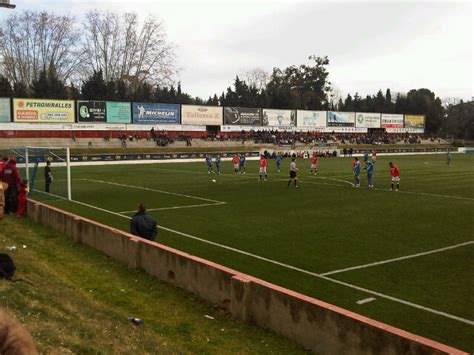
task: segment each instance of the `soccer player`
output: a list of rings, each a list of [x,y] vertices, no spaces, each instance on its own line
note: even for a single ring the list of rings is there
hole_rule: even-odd
[[[246,168],[245,164],[246,162],[246,158],[244,154],[242,153],[239,158],[240,158],[239,165],[239,170],[241,174],[246,174]]]
[[[267,181],[267,161],[265,156],[263,155],[261,155],[260,160],[259,178],[261,181],[264,176],[264,180]]]
[[[359,159],[356,157],[355,156],[352,167],[355,179],[355,183],[354,186],[356,187],[360,187],[360,173],[361,167]]]
[[[375,149],[372,150],[372,156],[371,158],[375,163],[376,159],[377,153]]]
[[[46,162],[45,171],[44,169],[45,185],[45,192],[49,193],[50,191],[50,186],[53,179],[53,177],[51,171],[51,163],[49,160]]]
[[[292,160],[290,164],[290,179],[289,179],[287,187],[289,188],[292,181],[294,182],[295,189],[296,188],[298,188],[297,181],[297,173],[298,169],[296,166],[295,158],[292,158]]]
[[[282,155],[278,154],[276,157],[276,163],[277,171],[279,172],[281,171],[281,167],[282,159],[283,159]]]
[[[366,164],[367,175],[368,183],[368,188],[373,188],[374,186],[374,181],[373,177],[374,173],[374,166],[375,162],[371,160],[368,160]]]
[[[311,166],[310,175],[317,175],[317,173],[318,157],[316,153],[313,153],[313,156],[311,158]]]
[[[206,159],[207,168],[208,170],[208,174],[214,173],[212,166],[212,159],[210,155],[208,154],[207,154],[205,159]]]
[[[447,165],[450,166],[452,160],[452,156],[450,151],[448,149],[447,156]]]
[[[367,163],[369,159],[369,150],[366,150],[365,154],[364,152],[364,169],[368,168],[367,167]]]
[[[236,174],[240,171],[239,170],[240,159],[238,155],[235,155],[232,160],[233,165],[234,169],[234,173]]]
[[[396,182],[396,187],[395,191],[398,191],[399,189],[400,177],[400,173],[399,169],[396,165],[391,162],[389,163],[391,178],[391,191],[395,190],[394,189],[394,185]]]
[[[217,174],[220,174],[221,160],[221,158],[219,154],[218,154],[216,158],[215,163]]]

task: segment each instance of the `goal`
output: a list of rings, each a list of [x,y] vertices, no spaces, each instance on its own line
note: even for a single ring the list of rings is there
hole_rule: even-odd
[[[17,163],[22,179],[28,180],[29,188],[29,196],[33,195],[40,200],[47,200],[53,198],[72,200],[71,185],[70,149],[67,147],[33,147],[29,146],[11,150],[11,154],[17,157]],[[51,179],[46,178],[46,168],[48,161],[50,167]]]

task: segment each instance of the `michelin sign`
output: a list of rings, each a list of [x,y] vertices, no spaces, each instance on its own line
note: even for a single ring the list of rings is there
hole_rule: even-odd
[[[176,104],[145,103],[133,103],[132,109],[133,121],[134,124],[180,124],[180,105]]]

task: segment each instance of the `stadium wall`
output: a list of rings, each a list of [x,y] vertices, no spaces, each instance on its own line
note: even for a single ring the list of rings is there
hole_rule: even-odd
[[[252,323],[294,340],[306,348],[317,353],[388,354],[408,353],[415,354],[464,354],[462,351],[404,331],[346,310],[272,284],[214,263],[166,246],[139,238],[119,230],[45,204],[29,199],[28,204],[28,216],[33,220],[71,238],[75,241],[92,247],[134,268],[143,269],[151,275],[194,293],[207,301],[217,305],[237,319]]]

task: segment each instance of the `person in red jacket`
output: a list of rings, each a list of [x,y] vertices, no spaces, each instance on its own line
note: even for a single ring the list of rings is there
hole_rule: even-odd
[[[12,156],[4,166],[3,171],[2,177],[2,181],[8,184],[8,187],[5,191],[5,207],[4,205],[5,214],[12,213],[16,213],[18,206],[18,185],[21,181],[20,175],[16,166],[16,157]]]
[[[26,211],[27,198],[28,188],[28,182],[27,180],[23,180],[19,185],[18,194],[18,209],[16,213],[16,217],[21,217],[25,215]]]
[[[6,164],[8,160],[8,157],[4,157],[0,159],[0,182],[3,181],[3,173],[4,167]]]
[[[393,191],[395,183],[396,185],[396,190],[394,191],[398,191],[399,190],[400,178],[400,172],[399,168],[396,165],[391,162],[389,163],[391,178],[391,191]]]

